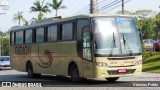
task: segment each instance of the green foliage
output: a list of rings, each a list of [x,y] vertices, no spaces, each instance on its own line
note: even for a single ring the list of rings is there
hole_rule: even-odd
[[[143,38],[147,39],[154,38],[155,35],[154,30],[154,22],[152,18],[150,18],[142,20],[145,22],[141,28],[141,30],[143,34]]]
[[[38,20],[42,20],[43,18],[43,13],[39,13],[38,18]]]
[[[8,56],[9,54],[9,34],[10,30],[9,30],[5,32],[0,31],[0,36],[3,38],[0,38],[0,54],[4,56]]]
[[[160,37],[160,14],[159,12],[156,16],[155,20],[155,24],[153,25],[155,25],[154,29],[155,35],[155,39],[159,39]]]
[[[160,52],[154,52],[150,51],[147,51],[143,52],[143,60],[144,60],[152,56],[159,55],[160,55]]]
[[[133,15],[135,15],[139,18],[141,19],[145,18],[154,11],[150,10],[139,10],[134,12],[133,11]]]
[[[9,56],[9,38],[3,38],[2,41],[2,49],[1,47],[2,51],[1,49],[2,53],[1,51],[2,56]]]
[[[63,5],[62,4],[63,0],[60,0],[58,3],[58,0],[52,0],[52,3],[48,3],[49,6],[53,8],[52,9],[56,11],[56,15],[55,16],[59,15],[58,14],[58,10],[61,9],[66,9],[67,7]]]
[[[125,10],[124,9],[124,14],[129,15],[133,15],[133,13],[129,11]],[[115,13],[119,14],[122,14],[122,10],[121,10]]]
[[[142,48],[142,52],[145,53],[146,51],[144,47],[145,47],[144,42],[141,43]]]
[[[143,67],[142,65],[143,69],[143,72],[149,72],[160,73],[160,55],[154,55],[156,56],[152,56],[148,58],[143,61]]]
[[[134,17],[135,16],[136,23],[139,30],[140,28],[140,32],[142,32],[142,38],[145,39],[155,39],[157,32],[157,30],[155,33],[155,22],[154,18],[147,18],[147,16],[151,14],[153,11],[151,10],[140,10],[133,12]]]
[[[37,0],[32,4],[35,5],[30,8],[30,12],[39,12],[38,18],[39,20],[43,19],[43,13],[51,12],[47,4],[44,5],[44,0],[41,2],[39,1],[41,0]]]
[[[19,10],[17,14],[14,14],[12,22],[13,20],[14,23],[18,21],[18,23],[20,26],[21,22],[25,22],[25,18],[23,16],[23,12],[19,12]]]

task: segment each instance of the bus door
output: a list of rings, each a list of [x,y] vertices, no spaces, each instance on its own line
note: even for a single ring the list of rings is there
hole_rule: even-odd
[[[83,49],[82,47],[83,51],[82,50],[83,55],[83,65],[84,77],[89,78],[93,78],[93,64],[92,51],[91,38],[91,34],[92,36],[91,32],[90,32],[88,27],[84,27],[86,28],[83,28],[82,33]]]

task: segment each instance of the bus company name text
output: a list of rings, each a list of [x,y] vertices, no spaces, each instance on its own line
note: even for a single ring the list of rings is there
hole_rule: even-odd
[[[30,55],[31,53],[31,46],[25,45],[23,46],[16,46],[15,49],[15,55]]]

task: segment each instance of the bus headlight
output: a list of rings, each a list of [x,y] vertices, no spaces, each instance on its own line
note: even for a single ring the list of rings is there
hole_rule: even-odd
[[[97,62],[96,64],[97,66],[106,67],[108,66],[106,63],[102,62]]]
[[[136,61],[135,66],[137,66],[141,64],[143,62],[139,61]]]

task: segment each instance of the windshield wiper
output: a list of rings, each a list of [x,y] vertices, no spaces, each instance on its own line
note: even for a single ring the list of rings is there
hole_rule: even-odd
[[[115,49],[116,47],[115,41],[116,42],[115,36],[113,31],[113,36],[111,48],[109,57],[110,56],[112,56],[113,51],[114,47]]]
[[[128,48],[131,56],[133,55],[133,53],[129,46],[128,42],[127,41],[124,36],[124,33],[122,33],[123,38],[124,48],[126,48],[126,44]]]

